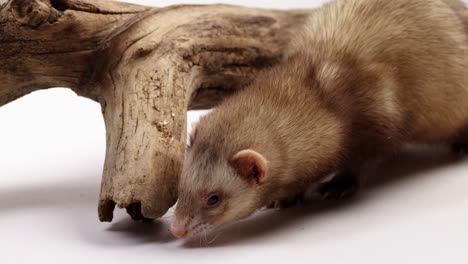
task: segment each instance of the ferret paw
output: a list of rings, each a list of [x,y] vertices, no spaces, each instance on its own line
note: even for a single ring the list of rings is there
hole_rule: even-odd
[[[452,145],[452,151],[457,154],[462,155],[464,155],[468,154],[468,143],[461,142],[457,142],[453,144]]]
[[[324,200],[339,200],[352,197],[356,194],[359,188],[359,184],[356,177],[350,175],[346,175],[342,176],[339,175],[334,178],[328,182],[322,184],[318,189],[319,193]]]
[[[290,199],[281,200],[273,201],[266,207],[269,209],[284,209],[291,208],[300,204],[303,202],[303,195],[301,194],[295,196]]]

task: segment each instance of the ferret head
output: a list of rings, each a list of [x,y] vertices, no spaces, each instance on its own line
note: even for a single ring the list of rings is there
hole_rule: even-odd
[[[179,185],[179,199],[175,212],[171,230],[174,236],[181,238],[194,236],[202,232],[208,232],[230,222],[244,218],[250,215],[261,206],[262,200],[259,190],[268,178],[268,162],[262,154],[252,149],[243,149],[221,154],[219,145],[223,143],[205,136],[197,138],[197,142],[192,142],[187,152]]]
[[[259,77],[255,83],[227,99],[209,114],[201,119],[191,136],[191,144],[186,153],[182,172],[179,183],[179,198],[172,225],[172,233],[177,237],[190,237],[204,231],[209,231],[228,223],[247,217],[257,210],[275,201],[289,198],[290,195],[295,195],[310,183],[319,181],[338,164],[344,143],[345,125],[341,119],[321,101],[313,97],[312,89],[308,86],[310,79],[304,74],[308,79],[290,78],[301,70],[303,63],[297,63],[297,67],[285,67],[274,69],[263,77]],[[337,75],[338,70],[332,66],[325,68],[319,78],[323,79],[330,74]],[[284,73],[283,68],[289,69]]]

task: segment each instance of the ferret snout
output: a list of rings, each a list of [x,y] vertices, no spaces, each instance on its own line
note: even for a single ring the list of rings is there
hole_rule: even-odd
[[[181,222],[174,220],[171,225],[171,232],[175,237],[179,238],[183,238],[187,236],[188,232],[187,224],[185,222]]]

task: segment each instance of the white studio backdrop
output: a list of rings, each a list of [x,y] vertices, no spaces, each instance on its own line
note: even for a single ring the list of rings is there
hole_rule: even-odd
[[[389,162],[379,172],[393,180],[370,187],[355,202],[329,208],[306,207],[282,211],[262,212],[223,231],[216,240],[205,247],[201,241],[186,242],[172,238],[168,229],[170,213],[161,220],[145,224],[132,222],[122,210],[116,210],[114,223],[99,223],[97,216],[97,201],[105,149],[105,129],[99,105],[93,101],[79,97],[68,89],[58,88],[33,93],[5,106],[0,109],[0,264],[25,263],[282,263],[430,263],[468,263],[468,159],[454,161],[447,153],[433,149],[404,154],[401,158]],[[223,3],[268,8],[313,8],[327,1],[150,1],[136,0],[128,2],[156,6],[163,6],[182,3],[201,4]],[[188,121],[194,123],[203,112],[191,112]]]

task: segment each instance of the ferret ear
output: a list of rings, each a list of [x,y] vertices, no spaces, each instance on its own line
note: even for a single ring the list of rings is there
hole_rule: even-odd
[[[264,156],[253,150],[248,149],[239,152],[235,154],[231,160],[231,164],[237,171],[242,177],[249,181],[254,181],[258,184],[262,184],[264,182],[267,175],[267,161]]]

